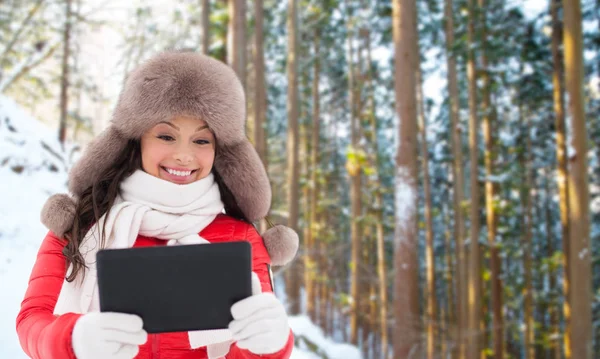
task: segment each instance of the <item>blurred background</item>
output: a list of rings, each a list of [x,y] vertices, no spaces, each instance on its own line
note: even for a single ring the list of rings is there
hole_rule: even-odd
[[[39,245],[47,230],[39,222],[40,209],[50,194],[67,191],[67,172],[90,140],[107,126],[127,73],[149,57],[164,49],[186,49],[210,54],[233,67],[247,90],[247,133],[266,166],[274,189],[270,220],[296,228],[302,243],[294,263],[274,269],[276,293],[286,304],[296,339],[295,358],[600,358],[600,0],[240,0],[123,1],[111,0],[2,0],[0,6],[0,358],[23,358],[14,324]]]

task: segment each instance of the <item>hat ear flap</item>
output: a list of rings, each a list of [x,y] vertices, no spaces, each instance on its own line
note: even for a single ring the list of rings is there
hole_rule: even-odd
[[[99,135],[89,144],[81,157],[72,168],[69,174],[69,189],[76,197],[80,197],[85,190],[91,186],[94,180],[98,178],[114,164],[125,148],[128,142],[126,138],[111,125]]]
[[[263,165],[256,151],[249,141],[243,141],[231,146],[222,145],[217,148],[218,153],[215,159],[215,168],[233,195],[239,207],[249,221],[253,222],[265,217],[269,210],[271,203],[271,190],[270,183]]]

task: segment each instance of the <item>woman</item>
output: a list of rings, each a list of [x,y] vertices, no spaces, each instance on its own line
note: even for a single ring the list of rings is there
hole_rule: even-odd
[[[180,52],[165,52],[148,61],[130,74],[113,115],[111,125],[91,143],[69,174],[69,187],[73,197],[62,194],[52,195],[42,210],[42,221],[50,230],[41,246],[17,320],[17,332],[24,351],[34,359],[55,359],[196,358],[289,358],[293,347],[293,336],[288,325],[284,307],[274,295],[270,275],[270,264],[281,265],[292,259],[297,249],[298,237],[287,227],[275,226],[260,236],[251,223],[265,217],[270,206],[271,192],[267,175],[257,154],[244,135],[245,113],[244,92],[234,72],[219,61],[199,54]],[[142,329],[143,319],[133,314],[99,312],[95,259],[98,249],[225,242],[244,239],[252,245],[253,284],[255,295],[235,303],[231,308],[233,319],[228,329],[155,334],[149,335]]]

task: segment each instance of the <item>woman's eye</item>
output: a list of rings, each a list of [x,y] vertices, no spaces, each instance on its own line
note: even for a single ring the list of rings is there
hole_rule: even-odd
[[[156,137],[158,138],[165,141],[169,142],[174,140],[175,139],[171,136],[167,135],[160,135]]]
[[[200,139],[202,140],[197,140],[193,142],[199,145],[209,144],[210,142],[211,141]]]

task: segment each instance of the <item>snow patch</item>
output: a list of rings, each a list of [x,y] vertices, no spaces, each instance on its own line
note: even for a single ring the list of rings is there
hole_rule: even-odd
[[[324,336],[322,329],[314,325],[308,317],[304,316],[297,316],[295,317],[290,317],[289,322],[291,328],[294,334],[300,350],[304,349],[306,351],[308,347],[315,346],[318,348],[318,354],[305,352],[296,354],[297,352],[296,347],[292,355],[292,359],[316,358],[320,358],[324,357],[332,359],[361,359],[362,355],[360,351],[357,347],[347,344],[336,343]]]
[[[572,160],[576,156],[577,152],[575,148],[570,144],[569,143],[567,150],[567,155],[568,159]]]
[[[496,183],[502,183],[507,181],[511,178],[511,174],[509,172],[505,172],[505,173],[493,175],[487,175],[485,178],[486,181],[488,181]]]
[[[599,100],[600,98],[600,77],[596,76],[593,76],[589,81],[587,85],[589,91],[589,95],[591,99],[595,100]]]
[[[396,226],[403,227],[405,230],[407,225],[411,225],[411,221],[415,219],[417,198],[414,189],[414,180],[410,175],[409,170],[405,167],[398,167],[397,170],[395,180],[395,220]],[[396,240],[400,242],[407,239],[398,236]]]
[[[47,231],[39,220],[40,211],[47,198],[52,194],[66,191],[67,174],[64,162],[59,159],[65,155],[56,137],[57,133],[24,113],[12,99],[0,95],[0,184],[0,199],[0,256],[0,282],[2,286],[0,293],[0,357],[14,359],[27,358],[20,346],[16,333],[15,322],[27,285],[39,246]]]
[[[597,197],[591,201],[591,210],[592,214],[600,214],[600,197]]]

